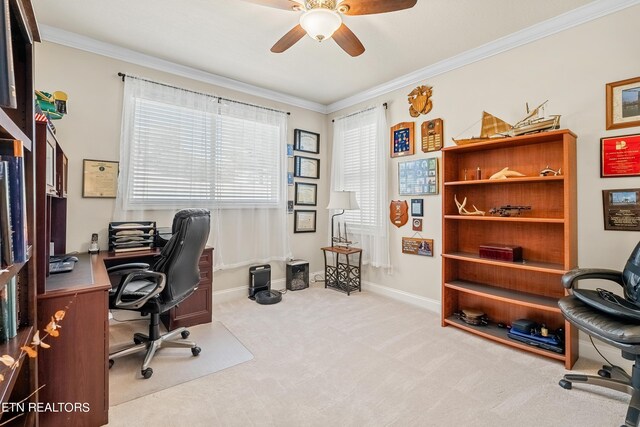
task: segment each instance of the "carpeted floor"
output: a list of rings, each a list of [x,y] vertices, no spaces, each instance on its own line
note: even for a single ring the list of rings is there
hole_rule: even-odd
[[[492,343],[450,327],[442,328],[437,314],[366,292],[347,295],[315,285],[308,289],[284,294],[282,303],[264,307],[246,299],[214,306],[214,317],[225,324],[254,356],[253,360],[110,408],[110,426],[150,426],[167,425],[168,416],[174,426],[441,426],[463,425],[484,426],[616,426],[623,424],[628,400],[625,395],[609,391],[588,392],[588,387],[565,390],[556,385],[565,371],[561,363]],[[573,371],[595,373],[598,364],[580,360]]]
[[[150,365],[153,370],[152,378],[143,380],[140,372],[145,353],[143,352],[117,359],[109,372],[109,404],[113,406],[213,373],[252,359],[253,355],[229,332],[222,323],[217,321],[189,328],[190,335],[187,339],[195,342],[203,351],[195,358],[189,348],[162,348],[157,352]],[[134,332],[148,333],[148,320],[137,320],[113,324],[110,327],[110,345],[116,348],[130,346]]]

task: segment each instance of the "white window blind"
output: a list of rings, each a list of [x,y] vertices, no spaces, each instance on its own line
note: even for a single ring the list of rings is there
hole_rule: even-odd
[[[208,205],[211,198],[213,175],[213,114],[188,108],[140,98],[134,100],[134,126],[129,156],[129,185],[127,189],[130,207],[184,207],[198,205]]]
[[[216,119],[216,133],[214,154],[215,180],[214,200],[216,206],[221,207],[261,206],[266,207],[276,207],[282,202],[280,197],[283,172],[281,168],[282,158],[282,148],[278,146],[281,140],[280,131],[280,126],[248,119],[221,114]]]
[[[376,140],[376,122],[350,129],[346,129],[344,135],[343,185],[345,190],[356,191],[358,202],[360,207],[360,211],[346,211],[344,215],[347,222],[355,227],[361,228],[363,232],[367,231],[371,232],[375,230],[380,220],[377,216],[378,191],[374,177],[378,173],[379,167],[377,163],[375,146]]]

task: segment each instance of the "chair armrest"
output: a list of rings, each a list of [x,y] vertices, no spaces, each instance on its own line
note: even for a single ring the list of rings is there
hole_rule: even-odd
[[[614,270],[604,269],[590,269],[586,268],[584,269],[576,269],[569,271],[563,275],[561,280],[564,288],[569,289],[573,288],[574,282],[578,280],[589,279],[602,279],[612,281],[617,283],[621,286],[623,286],[623,279],[622,272]]]
[[[146,270],[150,268],[149,264],[145,263],[128,263],[124,264],[121,264],[117,265],[107,268],[107,273],[115,273],[120,272],[120,271],[129,269],[132,270]]]
[[[121,309],[136,309],[141,307],[150,299],[156,296],[164,289],[166,281],[166,277],[164,273],[162,273],[146,270],[144,271],[138,271],[128,274],[120,283],[113,299],[115,307]],[[154,288],[146,294],[135,300],[124,302],[122,300],[122,296],[130,283],[137,280],[149,279],[156,284]]]

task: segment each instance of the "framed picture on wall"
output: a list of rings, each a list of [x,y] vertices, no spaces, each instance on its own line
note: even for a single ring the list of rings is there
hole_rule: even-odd
[[[414,122],[403,122],[391,127],[390,135],[390,152],[392,158],[406,156],[414,154]]]
[[[316,210],[294,210],[294,233],[299,233],[316,232]]]
[[[637,77],[606,84],[606,130],[640,126],[640,77]]]
[[[307,131],[299,129],[294,129],[294,150],[299,151],[318,154],[319,152],[319,147],[320,135],[317,133]]]
[[[85,159],[83,161],[83,191],[82,196],[86,198],[116,198],[118,182],[119,162],[115,161],[108,161]]]
[[[317,202],[317,184],[297,182],[295,185],[295,205],[301,205],[316,206]]]
[[[301,156],[294,156],[294,177],[320,179],[320,160],[318,159]]]
[[[422,217],[423,215],[423,203],[424,203],[423,199],[411,199],[411,215],[413,216]]]

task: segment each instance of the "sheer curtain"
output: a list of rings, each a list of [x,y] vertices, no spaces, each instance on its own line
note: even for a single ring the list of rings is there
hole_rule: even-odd
[[[114,221],[156,220],[158,226],[170,226],[175,212],[184,208],[203,207],[212,211],[212,225],[208,244],[215,248],[214,269],[231,268],[272,260],[284,260],[290,256],[286,207],[286,147],[287,119],[285,113],[127,76],[124,91],[118,191],[113,215]]]
[[[350,239],[356,242],[355,246],[363,248],[362,260],[364,264],[369,264],[374,267],[390,268],[387,210],[388,199],[387,194],[388,177],[387,154],[387,131],[385,108],[380,106],[334,120],[334,129],[330,188],[334,191],[346,190],[355,191],[360,209],[346,212],[337,218],[346,223],[350,232]]]

